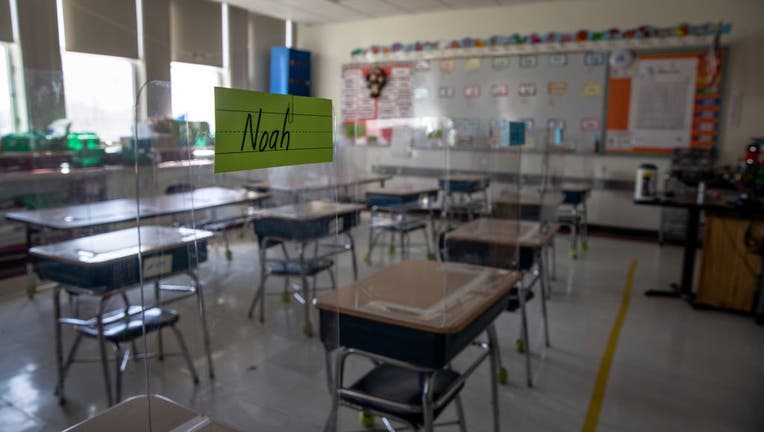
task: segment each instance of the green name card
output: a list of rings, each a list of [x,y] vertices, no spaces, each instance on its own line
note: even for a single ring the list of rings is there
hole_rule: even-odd
[[[332,100],[217,87],[215,91],[215,150],[214,169],[215,173],[314,163],[331,162],[333,158],[333,137]]]

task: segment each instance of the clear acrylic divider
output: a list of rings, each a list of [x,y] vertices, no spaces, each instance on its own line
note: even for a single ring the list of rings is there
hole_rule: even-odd
[[[333,139],[336,128],[332,114],[330,130],[316,131],[334,140],[334,162],[214,174],[214,169],[215,119],[196,118],[175,111],[174,119],[166,116],[140,116],[136,126],[138,146],[134,147],[137,192],[142,213],[174,204],[181,210],[158,218],[142,215],[139,225],[170,231],[184,246],[160,252],[142,251],[143,296],[141,303],[150,312],[156,305],[179,316],[177,326],[192,361],[190,366],[182,356],[145,359],[148,379],[143,392],[165,396],[204,415],[244,431],[271,424],[250,410],[242,411],[240,403],[273,413],[289,412],[300,397],[313,399],[330,393],[335,363],[332,356],[339,343],[337,287],[353,283],[362,267],[357,235],[363,204],[358,202],[361,189],[376,181],[355,168],[342,142]],[[162,348],[167,352],[185,350],[172,331],[162,331]],[[314,429],[303,418],[277,418],[285,429],[297,430]],[[143,90],[150,100],[167,93],[167,82],[149,82]],[[146,350],[160,349],[159,332],[147,327]],[[155,232],[142,232],[140,243],[144,249],[160,238]],[[292,101],[289,109],[299,117],[301,103]],[[306,139],[294,130],[289,139]],[[276,381],[283,382],[278,393],[272,392]],[[192,368],[201,381],[194,384]],[[332,400],[326,396],[327,409]],[[154,301],[159,292],[161,303]]]

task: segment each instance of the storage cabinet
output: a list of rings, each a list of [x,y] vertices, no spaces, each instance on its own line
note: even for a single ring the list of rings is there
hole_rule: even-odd
[[[744,242],[745,231],[751,222],[750,220],[712,215],[708,215],[706,219],[701,268],[700,281],[696,298],[696,302],[705,305],[749,313],[753,310],[753,306],[758,274],[760,265],[760,257],[748,251]]]
[[[270,93],[298,95],[299,96],[310,96],[311,90],[311,52],[303,51],[285,47],[271,47],[271,54],[270,77]]]

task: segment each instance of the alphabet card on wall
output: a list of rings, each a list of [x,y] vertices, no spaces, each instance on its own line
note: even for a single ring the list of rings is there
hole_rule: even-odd
[[[216,87],[214,91],[216,132],[214,172],[217,173],[293,165],[327,162],[333,161],[333,138],[332,101],[327,99],[266,93],[262,92]]]

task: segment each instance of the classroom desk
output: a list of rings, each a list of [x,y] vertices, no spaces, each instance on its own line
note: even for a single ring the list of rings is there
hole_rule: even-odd
[[[245,188],[256,190],[267,190],[271,192],[278,192],[291,194],[293,198],[294,203],[299,203],[303,194],[312,193],[331,190],[335,188],[342,190],[345,196],[349,195],[351,187],[358,187],[374,183],[378,183],[380,187],[384,187],[386,181],[391,179],[393,175],[384,175],[370,174],[372,175],[353,176],[323,177],[313,180],[296,179],[283,182],[269,182],[261,181],[243,185]]]
[[[470,220],[475,216],[490,210],[490,205],[487,191],[490,184],[490,177],[486,176],[468,175],[447,175],[439,177],[438,182],[440,189],[444,192],[442,212],[442,219],[447,220],[452,215],[466,215]],[[482,193],[483,197],[482,201],[473,201],[472,195],[476,193]]]
[[[333,203],[322,201],[312,201],[303,203],[286,205],[262,210],[255,213],[254,229],[258,238],[260,255],[261,271],[261,277],[265,276],[266,253],[267,245],[280,242],[291,242],[299,245],[299,259],[301,263],[305,263],[305,250],[309,243],[315,242],[314,256],[318,254],[318,241],[324,238],[335,235],[344,235],[349,242],[345,245],[340,245],[332,254],[349,251],[351,255],[354,275],[354,279],[358,278],[355,245],[351,229],[359,224],[361,219],[360,212],[366,207],[358,204],[351,204]],[[303,329],[307,336],[311,336],[313,331],[309,311],[310,297],[307,284],[303,275],[304,324]],[[255,301],[261,301],[261,308],[264,301],[264,286],[262,282]]]
[[[505,192],[491,199],[493,209],[492,213],[494,217],[500,217],[514,219],[541,221],[545,209],[554,209],[556,214],[557,209],[564,200],[564,194],[548,192],[543,195],[536,191],[522,191],[519,193]]]
[[[723,215],[742,215],[747,218],[758,219],[764,218],[764,212],[760,206],[752,208],[738,206],[724,198],[715,199],[708,193],[703,203],[699,204],[695,193],[690,193],[673,196],[668,196],[661,194],[652,199],[634,200],[634,204],[663,207],[681,208],[686,210],[688,215],[683,246],[683,257],[680,283],[672,283],[669,290],[660,290],[652,289],[645,292],[646,296],[676,297],[684,300],[691,304],[694,303],[693,283],[700,225],[700,217],[702,212],[710,212]]]
[[[140,395],[129,398],[77,424],[68,428],[63,432],[102,432],[106,430],[113,432],[132,432],[148,430],[155,432],[235,432],[237,430],[213,420],[197,412],[182,406],[166,397],[154,394],[150,396]]]
[[[370,207],[376,206],[383,207],[390,207],[405,206],[419,202],[426,199],[430,202],[436,201],[438,196],[439,188],[435,186],[397,185],[393,186],[381,187],[371,187],[366,190],[366,205]]]
[[[569,251],[569,256],[574,259],[578,257],[579,234],[581,238],[581,250],[584,251],[588,249],[588,220],[587,201],[592,189],[592,185],[584,183],[563,183],[560,187],[565,197],[563,203],[570,206],[569,212],[565,214],[561,214],[560,220],[570,224],[571,232],[570,231],[571,247]]]
[[[455,261],[506,269],[515,266],[522,271],[529,271],[535,263],[538,267],[538,274],[525,289],[530,291],[536,282],[540,284],[542,313],[544,322],[545,345],[549,347],[549,336],[546,299],[550,291],[546,262],[543,251],[552,243],[560,225],[507,219],[480,218],[463,225],[447,234],[445,239],[446,259]],[[527,385],[532,386],[527,326],[525,310],[525,295],[518,295],[522,316],[523,326],[522,331],[524,349],[526,354]]]
[[[405,242],[409,232],[421,228],[422,220],[411,220],[406,216],[410,213],[425,212],[427,216],[427,226],[423,229],[429,229],[431,238],[436,238],[436,228],[434,222],[434,212],[438,197],[439,190],[437,186],[396,185],[385,187],[373,187],[366,190],[366,204],[371,210],[371,226],[369,232],[369,245],[364,259],[368,264],[371,259],[371,255],[380,235],[390,231],[393,235],[393,241],[390,245],[390,251],[394,250],[394,236],[396,232],[400,234],[401,252],[402,257],[407,257],[407,248]],[[428,255],[431,255],[431,244],[425,231],[425,238]],[[391,217],[377,216],[379,212],[388,213]]]
[[[320,316],[320,337],[327,350],[327,371],[331,370],[328,352],[341,347],[333,380],[339,387],[342,379],[339,358],[349,351],[358,350],[427,370],[425,377],[431,377],[435,371],[448,366],[449,362],[466,348],[484,331],[488,332],[489,343],[483,356],[467,369],[466,378],[485,357],[490,357],[494,430],[499,431],[496,351],[498,350],[493,323],[496,317],[507,307],[511,288],[522,279],[522,273],[463,264],[412,260],[397,263],[371,276],[318,297],[316,303]],[[333,391],[333,411],[327,424],[335,421],[338,393]],[[433,426],[427,425],[424,430],[431,431]]]
[[[199,188],[192,192],[146,197],[139,200],[133,199],[119,199],[76,205],[37,210],[11,212],[4,214],[7,220],[25,223],[27,250],[33,247],[33,235],[46,230],[73,231],[100,227],[118,223],[135,221],[138,217],[145,218],[168,216],[195,211],[202,211],[221,207],[260,202],[269,196],[268,194],[249,191],[234,190],[220,187]],[[28,294],[32,297],[35,292],[35,284],[30,284]],[[27,269],[30,279],[34,270],[30,260]]]
[[[156,304],[161,305],[194,295],[198,303],[209,376],[214,378],[214,373],[202,286],[195,272],[196,265],[207,260],[207,241],[214,233],[200,230],[154,226],[142,226],[31,248],[29,254],[39,262],[40,275],[58,283],[53,291],[55,321],[56,325],[55,340],[58,371],[57,391],[60,399],[64,400],[63,387],[69,361],[65,364],[63,354],[62,326],[94,324],[98,327],[100,350],[108,402],[112,402],[111,386],[103,329],[108,313],[104,310],[107,300],[119,294],[127,302],[125,291],[132,287],[140,287],[147,282],[154,282]],[[68,292],[78,295],[86,295],[99,298],[97,313],[93,319],[61,318],[60,295],[64,284]],[[175,274],[188,274],[193,282],[193,286],[161,286],[159,280]],[[160,299],[160,291],[168,291],[182,294],[166,301]]]

